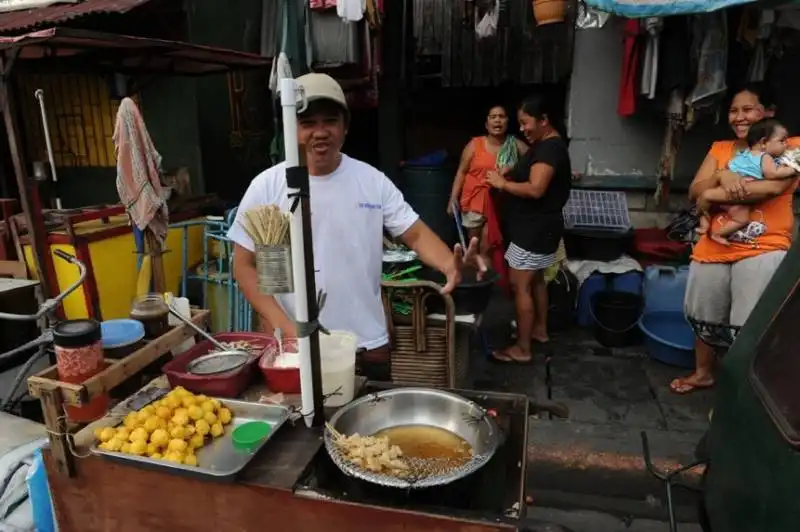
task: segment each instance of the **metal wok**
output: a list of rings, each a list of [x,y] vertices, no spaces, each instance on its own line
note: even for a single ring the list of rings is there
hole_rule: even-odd
[[[366,470],[347,460],[342,456],[330,430],[326,430],[324,438],[327,453],[344,474],[369,482],[388,487],[407,489],[417,489],[445,485],[469,475],[484,466],[494,455],[501,442],[500,431],[494,419],[481,407],[475,403],[452,393],[426,388],[399,388],[374,393],[360,398],[342,407],[330,420],[330,424],[337,431],[347,436],[357,433],[363,436],[372,435],[382,430],[401,426],[418,425],[438,427],[449,431],[461,437],[472,447],[474,457],[463,465],[435,475],[412,479],[387,475]]]

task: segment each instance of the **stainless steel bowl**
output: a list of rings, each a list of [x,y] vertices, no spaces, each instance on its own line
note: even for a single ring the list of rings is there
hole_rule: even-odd
[[[375,393],[360,398],[340,408],[330,421],[334,429],[345,435],[357,434],[368,436],[389,428],[412,425],[432,426],[447,430],[461,437],[473,448],[473,458],[462,466],[438,475],[411,480],[367,471],[348,461],[340,454],[330,431],[325,430],[325,443],[327,451],[336,465],[347,475],[388,487],[403,488],[425,488],[447,484],[464,477],[483,467],[493,456],[501,442],[500,431],[493,418],[479,405],[460,396],[440,390],[424,388],[399,388]]]

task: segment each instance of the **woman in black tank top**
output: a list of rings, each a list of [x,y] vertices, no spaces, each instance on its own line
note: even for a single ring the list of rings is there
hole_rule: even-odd
[[[571,185],[571,166],[567,146],[551,122],[543,100],[537,96],[525,99],[519,109],[518,116],[521,131],[532,147],[506,176],[491,171],[487,177],[487,182],[503,196],[500,216],[504,239],[509,244],[505,257],[509,265],[509,280],[514,293],[517,323],[517,342],[505,350],[493,353],[494,361],[506,363],[527,363],[531,361],[531,342],[545,343],[549,340],[547,332],[547,289],[544,277],[544,270],[557,262],[556,253],[564,228],[562,210],[569,197]]]

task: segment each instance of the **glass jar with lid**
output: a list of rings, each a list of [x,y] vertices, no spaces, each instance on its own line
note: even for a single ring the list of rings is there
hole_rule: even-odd
[[[133,301],[130,313],[130,318],[140,321],[144,325],[146,338],[151,339],[157,338],[166,333],[169,329],[168,317],[169,315],[169,308],[164,298],[161,294],[152,293],[137,297]]]

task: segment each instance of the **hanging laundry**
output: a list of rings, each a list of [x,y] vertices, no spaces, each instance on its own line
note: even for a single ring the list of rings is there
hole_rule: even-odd
[[[337,0],[309,0],[309,7],[316,10],[336,8],[337,6]]]
[[[660,34],[663,27],[663,20],[659,17],[647,17],[644,22],[644,27],[647,38],[642,61],[642,72],[640,93],[649,99],[654,99],[656,94],[657,81],[658,77],[659,53]]]
[[[337,13],[343,21],[352,22],[358,22],[363,18],[364,12],[366,9],[366,0],[337,0]]]
[[[754,53],[748,68],[747,80],[753,82],[760,82],[764,80],[769,62],[770,53],[769,48],[769,41],[771,37],[776,18],[773,10],[766,9],[761,11],[757,29]]]
[[[619,115],[625,117],[633,115],[636,109],[636,84],[640,53],[641,53],[640,34],[641,32],[639,20],[631,19],[626,21],[623,27],[623,43],[624,49],[617,111]]]
[[[658,94],[668,98],[672,97],[674,89],[680,88],[684,93],[690,89],[694,82],[692,64],[691,31],[690,20],[686,17],[666,17],[662,20],[664,24],[661,31],[659,45],[660,51],[658,81]]]
[[[345,22],[332,12],[324,11],[311,11],[310,16],[310,37],[314,66],[334,67],[346,64],[357,64],[360,59],[358,25],[354,22]]]
[[[688,98],[688,104],[694,108],[712,106],[727,89],[726,81],[728,42],[727,19],[725,13],[716,12],[706,15],[696,16],[694,21],[696,39],[700,44],[698,54],[697,80],[694,88]]]

